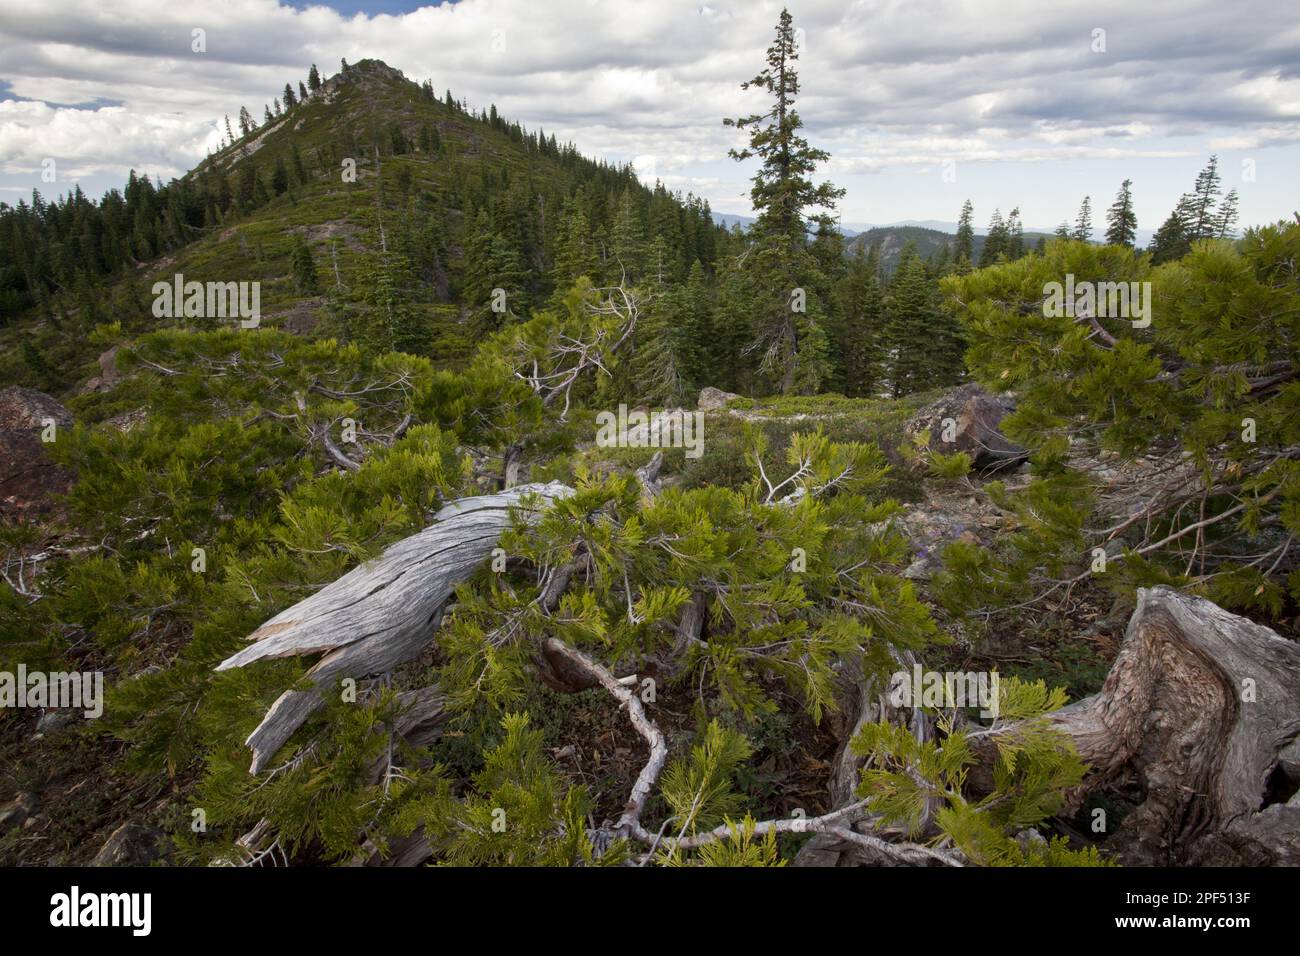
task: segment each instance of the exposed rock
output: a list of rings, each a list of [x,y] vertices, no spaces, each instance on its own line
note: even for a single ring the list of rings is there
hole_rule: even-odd
[[[928,580],[934,569],[932,565],[947,544],[955,540],[990,546],[1008,519],[987,495],[971,496],[968,490],[959,488],[956,492],[936,483],[926,483],[924,501],[904,504],[904,512],[897,520],[897,527],[908,539],[914,551],[913,561],[903,573],[904,577],[914,580]],[[1021,476],[1012,476],[1007,487],[1014,489],[1020,486]]]
[[[127,433],[148,419],[148,410],[142,407],[129,412],[125,412],[105,420],[104,424],[115,429],[120,432]]]
[[[31,793],[20,793],[12,800],[0,806],[0,834],[23,825],[36,810],[37,801]]]
[[[71,426],[73,419],[67,409],[49,395],[35,390],[16,386],[0,389],[0,430],[39,430],[43,427],[45,419],[52,419],[60,426]]]
[[[56,732],[70,725],[82,715],[80,711],[70,708],[46,708],[38,720],[34,736],[34,740],[47,734]]]
[[[948,392],[936,401],[918,411],[906,427],[907,435],[924,437],[923,448],[947,454],[964,452],[971,456],[975,468],[982,471],[1006,468],[1025,460],[1027,452],[1006,438],[999,429],[1000,420],[1016,406],[1008,397],[992,395],[972,382]]]
[[[117,367],[118,346],[114,346],[99,356],[98,361],[100,369],[100,374],[89,379],[81,388],[81,394],[107,390],[115,385],[120,381],[121,375]]]
[[[263,318],[270,324],[283,331],[299,335],[305,335],[314,329],[319,323],[319,312],[323,309],[325,301],[323,297],[317,296],[296,301],[288,310],[264,314]]]
[[[161,856],[161,834],[158,830],[133,822],[129,822],[116,829],[92,860],[91,865],[98,867],[125,866],[144,866]]]
[[[72,475],[51,462],[45,452],[43,436],[47,424],[54,424],[53,436],[57,441],[58,429],[71,426],[73,420],[69,411],[51,397],[41,392],[16,386],[0,390],[0,518],[23,522],[47,514],[51,508],[54,496],[66,492],[71,485]]]
[[[697,409],[703,411],[717,410],[725,407],[733,401],[741,398],[741,396],[712,387],[705,387],[700,393],[697,403]]]
[[[692,436],[697,434],[693,414],[681,408],[659,411],[637,408],[629,414],[626,429],[617,434],[616,447],[649,448],[677,447],[689,429]]]

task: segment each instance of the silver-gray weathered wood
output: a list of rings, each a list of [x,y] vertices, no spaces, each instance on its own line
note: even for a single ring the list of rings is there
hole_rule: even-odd
[[[569,487],[556,483],[523,485],[497,494],[460,499],[442,507],[429,527],[392,545],[381,556],[362,564],[314,594],[271,618],[248,637],[252,644],[218,664],[217,671],[241,667],[260,660],[325,652],[325,656],[307,673],[317,686],[311,691],[285,691],[245,742],[254,751],[250,772],[256,774],[323,702],[319,690],[341,677],[359,678],[384,673],[417,656],[432,638],[434,618],[457,586],[486,561],[511,523],[511,512],[525,506],[524,498],[536,503],[524,515],[533,518],[553,501],[573,494]]]

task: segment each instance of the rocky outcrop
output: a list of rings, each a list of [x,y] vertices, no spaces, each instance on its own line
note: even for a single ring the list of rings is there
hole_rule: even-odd
[[[80,390],[82,394],[105,391],[110,389],[120,381],[121,375],[117,365],[119,346],[113,346],[99,356],[98,363],[100,370],[100,374],[87,380]]]
[[[990,394],[974,383],[968,383],[951,391],[916,413],[905,429],[926,450],[948,454],[963,452],[971,457],[974,468],[980,471],[1001,470],[1026,460],[1027,451],[1004,437],[999,426],[1003,417],[1015,408],[1014,403],[1009,397]]]
[[[724,408],[733,401],[741,398],[741,396],[712,387],[705,387],[700,393],[697,403],[697,409],[703,411],[710,411]]]
[[[59,430],[72,426],[72,416],[61,404],[45,393],[16,386],[0,390],[0,517],[12,521],[28,521],[46,515],[52,508],[54,497],[68,491],[73,475],[51,462],[46,454],[46,438],[57,440]]]

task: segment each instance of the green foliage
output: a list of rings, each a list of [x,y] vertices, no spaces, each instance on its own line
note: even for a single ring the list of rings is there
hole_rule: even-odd
[[[861,445],[836,445],[822,435],[795,435],[787,452],[787,475],[771,489],[760,474],[742,491],[708,486],[688,491],[670,487],[648,502],[631,479],[577,472],[576,495],[555,505],[534,525],[519,525],[501,544],[511,556],[539,569],[554,568],[584,554],[583,590],[565,595],[558,613],[550,616],[537,603],[537,584],[497,574],[480,587],[462,590],[449,630],[442,682],[460,709],[482,702],[500,710],[520,699],[527,651],[518,645],[521,636],[540,630],[613,659],[651,657],[672,647],[676,617],[693,591],[709,594],[706,637],[690,649],[678,680],[707,687],[719,706],[751,717],[774,706],[758,680],[764,673],[779,677],[805,699],[814,718],[833,703],[833,664],[875,646],[872,635],[901,646],[918,646],[936,635],[934,625],[910,588],[894,571],[907,558],[904,540],[884,524],[899,506],[889,500],[873,503],[866,497],[889,470],[878,450]],[[763,438],[753,435],[755,462],[763,456]],[[849,610],[868,608],[870,625]],[[789,493],[794,506],[774,503]]]
[[[775,831],[768,830],[761,839],[756,837],[756,821],[747,815],[738,824],[729,820],[725,823],[729,831],[728,839],[704,845],[696,852],[699,865],[710,867],[782,867],[787,862],[779,857]]]
[[[793,67],[799,56],[797,38],[789,11],[781,12],[773,45],[768,48],[765,69],[741,88],[758,87],[772,96],[772,106],[765,112],[723,122],[750,133],[748,147],[730,154],[739,162],[756,156],[762,162],[752,181],[751,201],[758,214],[754,243],[733,266],[749,289],[754,339],[747,347],[759,356],[758,372],[772,380],[784,394],[816,392],[829,373],[828,341],[824,325],[826,308],[816,290],[826,284],[816,257],[807,248],[805,209],[816,208],[823,227],[830,232],[829,214],[844,191],[829,183],[813,184],[811,177],[818,164],[829,159],[829,153],[813,147],[798,133],[803,124],[793,103],[799,92],[798,74]]]
[[[929,456],[928,465],[929,472],[932,476],[941,480],[952,481],[966,477],[970,473],[972,466],[972,460],[970,455],[964,452],[958,452],[947,454],[940,452],[934,452]]]
[[[484,768],[475,776],[470,790],[455,802],[438,793],[427,795],[403,808],[394,825],[399,833],[408,834],[420,826],[439,849],[439,859],[452,866],[539,866],[618,865],[628,858],[626,843],[617,840],[598,853],[587,835],[588,799],[585,787],[568,785],[541,752],[541,732],[531,727],[528,714],[505,714],[503,721],[504,739],[486,754]]]
[[[711,721],[704,730],[701,740],[691,750],[688,758],[671,763],[664,772],[661,789],[662,795],[673,813],[672,825],[681,833],[692,835],[702,830],[711,830],[742,809],[739,798],[733,787],[733,777],[740,765],[750,757],[751,749],[745,738],[736,732],[722,728],[717,721]],[[678,854],[674,845],[664,852],[670,859]]]
[[[969,860],[978,865],[1100,865],[1095,849],[1073,852],[1060,840],[1024,851],[1013,835],[1055,814],[1063,806],[1065,791],[1079,784],[1087,768],[1079,759],[1068,737],[1052,728],[1043,716],[1066,702],[1063,690],[1049,691],[1042,682],[1024,683],[1013,678],[999,682],[999,713],[991,727],[968,730],[957,727],[951,717],[940,717],[941,738],[919,741],[907,728],[886,722],[864,725],[850,744],[856,754],[869,758],[857,792],[886,823],[903,825],[913,834],[919,833],[925,813],[935,804],[934,824]],[[968,772],[977,761],[977,746],[994,749],[992,791],[976,800],[968,795]]]
[[[935,286],[925,265],[915,253],[914,247],[905,250],[889,286],[885,306],[886,322],[884,336],[892,355],[889,370],[889,384],[894,397],[956,382],[961,376],[964,341],[954,319],[939,306]]]
[[[1287,547],[1265,529],[1276,527],[1286,536],[1300,529],[1295,503],[1300,486],[1290,450],[1300,441],[1300,426],[1293,412],[1297,399],[1296,309],[1300,285],[1289,265],[1300,246],[1300,225],[1283,224],[1250,232],[1240,243],[1198,242],[1185,258],[1153,268],[1150,260],[1123,246],[1052,242],[1043,254],[944,281],[945,291],[968,328],[971,367],[988,386],[1018,392],[1018,408],[1001,423],[1008,435],[1034,449],[1034,482],[1003,505],[1016,513],[1022,529],[1003,542],[1003,553],[996,562],[956,545],[949,550],[949,583],[971,595],[970,584],[1002,599],[1023,595],[1035,579],[1054,578],[1107,542],[1084,528],[1119,524],[1125,515],[1093,514],[1098,498],[1091,480],[1074,467],[1080,455],[1111,455],[1119,468],[1145,454],[1183,477],[1162,493],[1154,484],[1134,508],[1151,510],[1149,519],[1122,524],[1127,536],[1111,542],[1107,582],[1120,590],[1159,581],[1196,586],[1226,605],[1281,612],[1284,598],[1300,596],[1280,572]],[[1084,282],[1150,283],[1149,323],[1111,316],[1075,317],[1043,304],[1050,283],[1063,283],[1069,274],[1077,287]],[[996,483],[985,489],[997,499],[1002,489]]]

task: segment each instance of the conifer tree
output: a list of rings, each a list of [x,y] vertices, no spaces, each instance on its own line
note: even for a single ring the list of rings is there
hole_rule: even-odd
[[[581,207],[573,206],[566,213],[564,235],[556,254],[553,272],[553,279],[556,290],[566,290],[582,277],[597,278],[599,274],[599,265],[592,239],[591,225]]]
[[[1238,194],[1235,187],[1225,195],[1219,207],[1216,223],[1217,238],[1235,238],[1235,228],[1238,217]]]
[[[1107,212],[1108,226],[1105,239],[1108,244],[1125,246],[1130,248],[1134,247],[1137,222],[1133,207],[1130,179],[1124,179],[1115,201]]]
[[[1020,258],[1025,254],[1023,225],[1021,221],[1019,207],[1014,207],[1007,217],[1007,257],[1013,261]]]
[[[1198,174],[1192,191],[1182,197],[1177,209],[1188,243],[1218,236],[1219,231],[1216,209],[1221,193],[1217,156],[1212,155],[1205,166]]]
[[[878,392],[885,373],[885,322],[884,297],[864,243],[855,244],[854,254],[846,274],[839,284],[837,291],[840,319],[831,329],[836,373],[830,385],[850,397],[872,397]]]
[[[615,218],[610,241],[610,248],[612,260],[609,281],[616,284],[625,274],[628,284],[636,284],[646,273],[646,248],[644,228],[639,215],[633,204],[631,192],[624,189]]]
[[[275,195],[280,195],[286,192],[289,186],[289,176],[287,167],[282,156],[278,156],[276,160],[271,179],[271,186],[272,190]]]
[[[743,91],[755,87],[771,95],[772,103],[767,111],[723,122],[750,133],[749,146],[729,153],[738,162],[757,156],[761,163],[754,177],[750,200],[759,215],[753,230],[755,247],[744,263],[760,296],[755,301],[756,350],[763,371],[773,376],[782,392],[817,389],[826,373],[826,336],[821,324],[825,307],[808,292],[822,283],[808,250],[805,211],[813,207],[831,211],[844,192],[829,183],[814,184],[811,177],[817,165],[830,157],[825,151],[810,146],[799,132],[803,125],[794,105],[800,87],[795,66],[799,53],[791,15],[783,8],[777,25],[775,42],[767,50],[767,66],[755,78],[742,84]]]
[[[682,361],[687,389],[694,392],[712,383],[716,370],[718,356],[713,313],[713,289],[700,261],[696,259],[692,264],[686,283],[681,289],[680,336]]]
[[[304,237],[298,236],[294,245],[292,267],[295,285],[300,295],[314,295],[319,291],[317,276],[310,247]]]
[[[1170,214],[1153,236],[1149,249],[1154,265],[1181,258],[1191,247],[1182,220],[1177,211]]]
[[[939,316],[934,287],[914,244],[910,241],[902,252],[899,263],[890,281],[885,307],[886,321],[885,339],[889,350],[889,383],[894,398],[924,389],[936,382],[936,355],[934,345]]]
[[[998,209],[994,209],[979,259],[979,266],[983,268],[998,261],[999,257],[1008,255],[1010,237],[1007,225]]]
[[[968,198],[963,204],[959,218],[956,235],[955,258],[959,263],[963,258],[968,265],[974,262],[973,204]]]
[[[1092,234],[1092,218],[1090,196],[1085,196],[1080,206],[1071,237],[1077,241],[1089,242]]]

